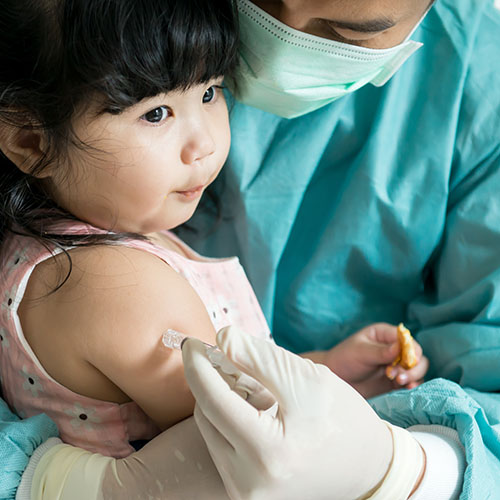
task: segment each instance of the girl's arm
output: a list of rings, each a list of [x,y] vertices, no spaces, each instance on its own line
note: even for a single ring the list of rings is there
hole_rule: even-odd
[[[161,342],[162,335],[167,329],[172,328],[211,343],[215,342],[215,332],[205,307],[200,298],[187,281],[169,266],[154,255],[140,250],[118,246],[100,246],[71,250],[73,269],[68,281],[54,293],[47,295],[65,274],[66,258],[62,256],[47,261],[36,267],[29,283],[20,313],[25,336],[47,372],[61,384],[80,394],[94,398],[121,403],[134,400],[162,430],[193,414],[194,401],[184,378],[181,355],[164,347]]]
[[[396,326],[384,323],[375,323],[361,329],[327,351],[315,351],[301,354],[301,356],[326,366],[352,386],[366,398],[373,397],[401,387],[414,388],[422,382],[428,367],[428,360],[423,354],[422,349],[416,341],[412,339],[418,363],[413,368],[405,369],[396,362],[401,350],[398,340],[398,330]]]

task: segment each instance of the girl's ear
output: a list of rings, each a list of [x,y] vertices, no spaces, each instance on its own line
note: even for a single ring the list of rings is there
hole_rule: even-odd
[[[0,148],[4,155],[22,171],[27,174],[32,174],[32,169],[45,154],[46,144],[42,131],[35,128],[20,128],[9,125],[3,124],[0,127]],[[43,169],[43,171],[34,175],[38,178],[44,178],[50,175],[49,169]]]

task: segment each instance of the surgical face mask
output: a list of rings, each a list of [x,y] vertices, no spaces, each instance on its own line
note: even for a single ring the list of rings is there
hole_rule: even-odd
[[[244,103],[283,117],[292,118],[311,112],[370,83],[376,86],[383,86],[402,65],[422,44],[408,39],[396,47],[385,49],[370,49],[342,43],[307,34],[288,27],[271,16],[248,0],[238,0],[241,42],[240,47],[241,63],[234,81],[228,80],[229,86],[239,100]]]

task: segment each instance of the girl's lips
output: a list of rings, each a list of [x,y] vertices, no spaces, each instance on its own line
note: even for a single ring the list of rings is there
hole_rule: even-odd
[[[200,185],[190,190],[182,191],[177,191],[177,195],[178,194],[185,198],[190,200],[195,199],[201,195],[205,186],[204,185]]]

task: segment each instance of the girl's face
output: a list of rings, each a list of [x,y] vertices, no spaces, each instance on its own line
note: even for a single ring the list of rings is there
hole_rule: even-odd
[[[191,217],[204,191],[220,172],[229,150],[230,136],[227,108],[219,79],[206,84],[194,86],[185,91],[175,91],[144,100],[118,115],[106,114],[96,116],[92,107],[76,120],[74,126],[77,136],[87,147],[72,147],[67,161],[53,169],[50,177],[46,181],[52,196],[61,206],[80,219],[107,230],[136,232],[144,234],[178,226]]]

